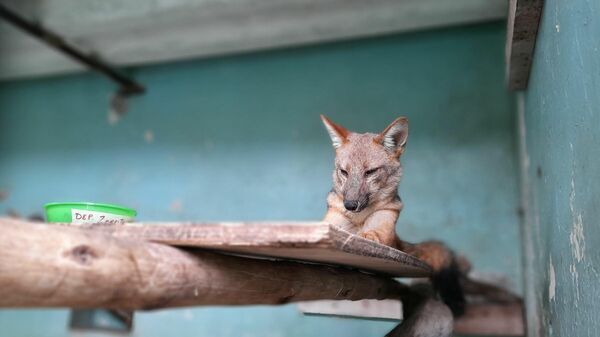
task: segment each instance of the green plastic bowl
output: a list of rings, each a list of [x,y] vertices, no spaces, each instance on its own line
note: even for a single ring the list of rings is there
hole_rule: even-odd
[[[102,223],[109,224],[118,224],[133,221],[137,213],[135,210],[117,205],[85,202],[57,202],[44,205],[47,222],[54,223],[92,224]]]

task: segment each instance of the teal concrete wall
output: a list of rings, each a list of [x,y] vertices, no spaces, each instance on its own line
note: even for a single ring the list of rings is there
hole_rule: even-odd
[[[531,336],[563,336],[567,337],[598,336],[600,329],[600,286],[600,227],[597,222],[600,217],[600,132],[600,33],[600,1],[571,1],[568,5],[557,0],[546,0],[535,51],[532,71],[528,89],[524,94],[520,119],[523,173],[523,195],[527,211],[524,223],[526,286],[529,331]]]
[[[405,177],[400,190],[406,205],[397,229],[408,240],[441,238],[473,259],[476,270],[506,277],[514,289],[520,290],[520,260],[518,230],[518,186],[512,97],[505,90],[503,76],[504,26],[498,23],[302,48],[132,69],[131,73],[148,87],[148,94],[132,101],[129,114],[116,125],[107,124],[107,108],[112,85],[95,75],[86,74],[0,84],[0,187],[8,196],[0,204],[0,213],[13,209],[24,215],[40,211],[45,202],[57,200],[89,200],[124,204],[138,209],[140,220],[317,220],[323,216],[333,163],[333,150],[318,116],[322,112],[351,129],[362,131],[379,131],[400,114],[410,117],[410,140],[404,157]],[[320,334],[331,336],[382,336],[394,323],[349,320],[300,316],[293,305],[281,307],[239,308],[202,308],[143,313],[136,318],[135,336],[308,336]],[[0,311],[1,336],[64,336],[67,312],[63,310]]]

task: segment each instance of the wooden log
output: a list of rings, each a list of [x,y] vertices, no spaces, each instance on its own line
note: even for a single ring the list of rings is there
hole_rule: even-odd
[[[253,259],[226,255],[200,250],[188,251],[157,243],[116,238],[98,231],[43,224],[34,224],[0,217],[0,307],[58,307],[128,309],[132,310],[203,305],[236,305],[279,304],[297,301],[328,299],[358,300],[363,299],[405,299],[409,309],[417,300],[409,288],[389,278],[362,273],[344,268],[294,262]]]
[[[405,317],[404,321],[389,332],[385,337],[451,337],[453,330],[453,318],[451,310],[443,303],[432,298],[428,298],[418,305],[415,311],[412,315]]]

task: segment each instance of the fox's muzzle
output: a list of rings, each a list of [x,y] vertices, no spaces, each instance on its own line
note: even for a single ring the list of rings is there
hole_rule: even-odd
[[[369,200],[368,194],[364,193],[361,193],[360,188],[351,188],[347,190],[344,194],[343,203],[346,210],[354,212],[359,212],[363,210],[368,204]]]

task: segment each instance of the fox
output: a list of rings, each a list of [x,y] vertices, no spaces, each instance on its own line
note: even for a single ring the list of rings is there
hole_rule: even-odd
[[[454,252],[440,241],[427,241],[415,244],[401,240],[396,232],[396,223],[403,208],[403,203],[398,194],[398,189],[403,173],[400,159],[405,149],[408,136],[408,120],[405,116],[397,118],[380,133],[354,133],[321,114],[321,119],[331,139],[335,154],[333,176],[333,186],[327,197],[327,209],[323,221],[370,240],[395,248],[418,258],[431,266],[433,271],[432,282],[435,290],[457,317],[464,312],[465,300],[460,282],[461,268]]]

